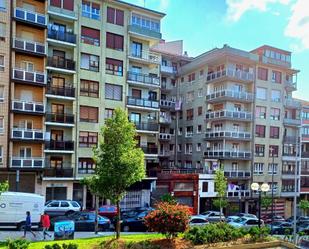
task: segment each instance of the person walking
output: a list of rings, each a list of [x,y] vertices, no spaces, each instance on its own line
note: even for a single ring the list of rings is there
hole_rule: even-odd
[[[43,237],[45,241],[46,238],[46,234],[50,239],[51,237],[50,233],[49,235],[47,231],[49,230],[50,226],[50,218],[49,216],[45,211],[44,214],[41,215],[41,222],[40,220],[43,230]]]
[[[31,216],[29,211],[26,212],[26,217],[24,230],[24,234],[23,238],[27,237],[26,236],[27,231],[28,232],[32,233],[33,236],[36,237],[36,235],[31,229]]]

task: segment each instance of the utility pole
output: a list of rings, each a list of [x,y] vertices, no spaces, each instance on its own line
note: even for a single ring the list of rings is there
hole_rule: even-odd
[[[271,196],[272,203],[271,212],[271,235],[273,235],[273,225],[274,209],[274,154],[273,150],[275,149],[271,148],[272,158],[272,178],[271,185],[272,183]]]

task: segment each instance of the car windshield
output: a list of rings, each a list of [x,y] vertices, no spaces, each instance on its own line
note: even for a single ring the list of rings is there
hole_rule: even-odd
[[[248,220],[244,218],[239,218],[235,220],[234,221],[234,222],[239,223],[244,223]]]

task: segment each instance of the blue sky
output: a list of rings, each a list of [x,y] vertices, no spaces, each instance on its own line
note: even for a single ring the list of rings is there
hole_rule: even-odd
[[[294,93],[295,97],[302,98],[309,101],[309,0],[145,0],[145,6],[148,8],[161,11],[167,14],[163,19],[161,26],[163,37],[166,41],[178,40],[180,39],[184,41],[184,49],[190,56],[194,56],[216,47],[221,47],[225,44],[248,51],[265,44],[288,50],[292,52],[292,63],[293,67],[302,71],[298,75],[298,91]],[[124,0],[137,5],[144,6],[144,0]]]

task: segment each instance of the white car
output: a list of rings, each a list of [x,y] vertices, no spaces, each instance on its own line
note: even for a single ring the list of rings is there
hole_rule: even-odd
[[[225,221],[225,217],[223,213],[219,214],[221,213],[217,211],[208,211],[206,212],[205,212],[201,214],[200,215],[207,219],[210,222],[219,222],[221,219],[221,221]]]
[[[195,216],[191,216],[189,223],[190,228],[191,227],[198,226],[203,226],[209,224],[209,222],[204,216],[198,215],[193,215]]]
[[[48,201],[45,206],[44,211],[46,211],[48,215],[52,217],[57,216],[59,216],[68,215],[78,211],[81,211],[81,207],[79,203],[75,201],[65,200],[51,200],[53,201]]]
[[[257,216],[252,214],[246,213],[239,213],[239,214],[231,216],[228,216],[226,219],[226,221],[229,222],[227,223],[232,222],[242,217],[253,218],[257,219]]]
[[[234,227],[239,228],[243,228],[248,229],[252,227],[260,225],[259,224],[259,220],[256,218],[244,217],[240,217],[242,218],[237,219],[234,221],[227,223]],[[264,226],[264,221],[262,220],[260,220],[261,224],[261,226]]]

